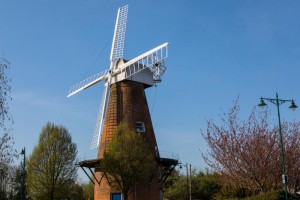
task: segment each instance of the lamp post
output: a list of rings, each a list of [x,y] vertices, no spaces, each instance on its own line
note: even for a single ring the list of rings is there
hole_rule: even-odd
[[[276,93],[276,99],[266,98],[261,97],[260,99],[260,103],[257,105],[260,107],[265,107],[267,104],[263,101],[266,100],[272,103],[277,106],[278,119],[279,127],[280,144],[281,150],[281,162],[283,174],[282,180],[283,180],[285,195],[285,199],[288,200],[287,185],[287,179],[285,166],[284,153],[284,148],[282,136],[281,124],[280,117],[280,113],[279,106],[284,103],[287,102],[291,102],[291,105],[288,107],[294,111],[297,107],[294,102],[294,100],[287,100],[279,99],[278,97],[278,93]]]
[[[22,195],[21,199],[22,197],[22,200],[26,200],[27,199],[26,195],[27,197],[26,188],[26,159],[25,148],[26,147],[22,148],[22,150],[20,154],[23,155],[23,164],[22,168],[23,166],[22,173],[22,184],[21,189]]]
[[[190,174],[189,171],[189,166],[187,162],[185,165],[180,165],[180,168],[182,168],[182,166],[186,167],[186,171],[187,183],[187,194],[189,195],[189,199],[191,200],[191,163],[190,166]]]

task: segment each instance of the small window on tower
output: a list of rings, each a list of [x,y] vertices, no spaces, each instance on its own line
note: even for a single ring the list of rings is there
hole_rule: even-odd
[[[145,132],[145,127],[144,122],[137,121],[136,124],[136,130],[138,133]]]

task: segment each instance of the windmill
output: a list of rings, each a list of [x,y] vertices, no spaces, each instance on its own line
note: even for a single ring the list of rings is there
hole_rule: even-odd
[[[110,67],[106,70],[80,82],[71,87],[68,96],[69,97],[100,82],[104,82],[104,90],[97,119],[96,126],[92,139],[91,148],[98,148],[98,155],[96,160],[87,160],[79,162],[79,165],[90,179],[95,184],[94,195],[94,200],[100,200],[121,199],[121,193],[113,189],[108,181],[103,178],[106,174],[101,171],[101,166],[100,162],[117,126],[121,122],[125,122],[129,128],[133,129],[142,134],[152,150],[153,154],[157,160],[158,166],[153,173],[150,182],[144,185],[136,185],[134,197],[130,197],[130,199],[157,200],[162,198],[162,184],[178,163],[178,159],[162,158],[160,157],[151,120],[150,114],[144,90],[161,82],[161,77],[166,70],[165,61],[168,55],[168,43],[162,44],[153,49],[130,60],[123,59],[123,55],[128,8],[127,4],[126,6],[119,8],[116,21],[110,56]],[[88,167],[92,177],[84,170]]]
[[[104,90],[96,123],[96,126],[92,138],[91,148],[98,148],[100,143],[100,139],[106,115],[107,106],[110,96],[110,89],[113,84],[126,80],[136,81],[144,84],[148,87],[161,82],[161,77],[166,69],[164,61],[168,55],[168,43],[165,43],[155,48],[128,61],[123,60],[123,54],[125,39],[126,26],[128,9],[128,5],[125,6],[120,8],[119,7],[115,27],[110,56],[110,67],[106,70],[88,78],[76,84],[71,87],[68,96],[69,97],[100,82],[104,82]]]

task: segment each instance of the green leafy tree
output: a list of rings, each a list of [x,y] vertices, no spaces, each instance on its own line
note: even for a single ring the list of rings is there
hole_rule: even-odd
[[[84,199],[87,200],[93,200],[94,198],[94,185],[90,180],[90,182],[82,184],[81,186],[83,189],[84,195]]]
[[[30,197],[34,199],[49,200],[66,198],[70,196],[73,184],[77,177],[77,170],[75,165],[77,152],[77,146],[72,141],[71,135],[65,127],[56,125],[51,123],[47,123],[40,133],[38,145],[34,149],[32,154],[29,158],[27,163],[28,177],[27,176],[28,184],[28,190]]]
[[[149,181],[152,174],[156,166],[156,162],[153,155],[153,152],[151,152],[149,144],[144,140],[143,136],[129,129],[128,128],[125,123],[121,123],[117,128],[112,139],[109,144],[106,153],[105,153],[101,163],[101,167],[103,171],[107,176],[108,182],[111,183],[111,187],[122,192],[124,200],[127,200],[130,193],[134,191],[134,187]]]
[[[68,199],[73,200],[86,200],[86,198],[84,196],[84,191],[82,185],[79,184],[75,182],[74,181],[71,187],[71,192]]]
[[[195,199],[209,200],[213,198],[220,190],[222,186],[220,179],[221,178],[219,174],[215,172],[210,172],[206,171],[205,173],[203,172],[199,172],[198,174],[194,175],[194,180],[192,177],[192,197]]]
[[[164,199],[169,200],[176,200],[180,199],[183,200],[187,200],[188,198],[188,194],[189,190],[188,185],[188,180],[186,176],[182,174],[181,175],[179,171],[173,171],[173,172],[167,179],[164,186]]]
[[[166,184],[164,188],[164,198],[168,200],[189,200],[189,183],[191,180],[191,195],[192,199],[210,200],[219,192],[221,187],[221,183],[219,179],[219,174],[215,173],[205,172],[198,172],[192,169],[191,176],[187,177],[186,175],[182,174],[177,171],[174,171],[171,176],[168,177]]]

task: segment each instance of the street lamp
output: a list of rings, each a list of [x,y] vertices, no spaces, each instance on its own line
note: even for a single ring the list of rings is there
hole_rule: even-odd
[[[21,188],[22,198],[21,196],[22,200],[23,200],[27,199],[26,184],[26,157],[25,148],[26,147],[22,148],[22,150],[20,154],[23,155],[23,164],[22,169],[23,167],[22,172],[22,184]]]
[[[23,154],[23,169],[25,172],[26,168],[26,158],[25,147],[23,148],[22,149],[20,153],[22,156]]]
[[[289,107],[290,109],[294,111],[297,107],[295,104],[294,100],[287,100],[279,99],[278,97],[278,93],[276,93],[276,99],[266,98],[261,97],[260,99],[260,103],[257,105],[260,107],[264,107],[268,105],[263,101],[266,100],[276,105],[277,107],[278,116],[279,130],[280,141],[281,153],[281,163],[283,172],[283,176],[282,178],[284,186],[285,195],[285,199],[288,200],[287,185],[287,179],[285,167],[284,152],[284,147],[282,137],[281,123],[280,119],[280,115],[279,106],[284,103],[287,102],[291,102],[291,104]]]
[[[182,166],[186,167],[186,171],[187,183],[187,194],[189,194],[189,199],[191,200],[191,163],[188,167],[188,163],[184,164],[186,165],[180,165],[180,168],[182,168]],[[189,168],[190,167],[190,174],[189,172]]]

